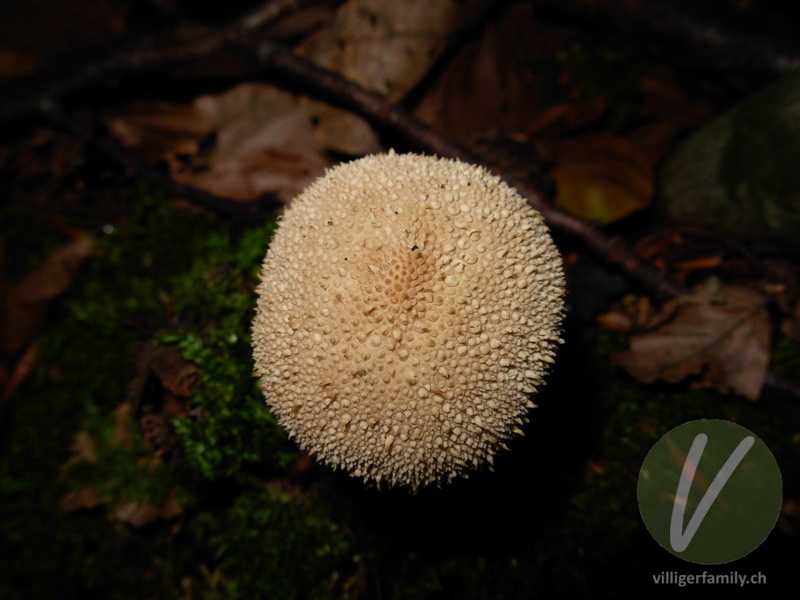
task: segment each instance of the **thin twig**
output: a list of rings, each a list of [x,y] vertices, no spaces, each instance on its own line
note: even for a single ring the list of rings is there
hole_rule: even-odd
[[[402,108],[389,102],[379,95],[368,91],[337,74],[321,68],[275,43],[261,40],[255,41],[239,40],[239,46],[250,53],[262,67],[303,85],[304,90],[317,94],[366,118],[380,128],[388,129],[419,149],[442,156],[479,164],[483,162],[479,156],[420,122]],[[619,268],[656,296],[663,298],[680,295],[683,288],[649,263],[645,262],[620,239],[611,238],[598,228],[561,210],[545,199],[540,192],[521,179],[492,165],[487,165],[521,193],[535,209],[542,213],[551,226],[583,241],[588,248]]]
[[[376,126],[388,129],[404,138],[413,145],[429,152],[474,163],[482,163],[476,155],[418,121],[401,107],[391,104],[382,97],[366,90],[336,74],[320,68],[277,44],[263,41],[244,43],[240,40],[240,46],[248,50],[261,66],[301,84],[304,90],[317,94],[366,118]],[[644,288],[662,299],[673,298],[685,293],[685,288],[648,262],[644,261],[621,239],[608,236],[604,231],[556,207],[525,181],[498,168],[493,168],[495,172],[502,176],[523,195],[534,208],[541,212],[551,227],[579,239],[591,250],[641,284]],[[766,376],[765,385],[800,398],[800,384],[770,371]]]
[[[50,107],[73,93],[91,88],[110,78],[168,68],[206,56],[221,47],[223,40],[221,36],[217,35],[188,44],[170,48],[156,47],[154,39],[149,38],[137,44],[134,48],[125,50],[86,66],[64,79],[55,82],[35,94],[0,105],[0,121],[10,122],[42,114],[46,114]]]
[[[0,103],[0,121],[11,122],[46,112],[51,104],[60,102],[67,96],[99,85],[108,79],[154,71],[161,71],[188,63],[207,56],[226,47],[230,40],[242,38],[273,22],[295,10],[324,3],[327,0],[270,0],[253,11],[223,28],[205,30],[190,40],[180,39],[179,35],[166,36],[167,41],[161,41],[159,36],[149,36],[126,48],[98,61],[87,63],[84,67],[32,94],[22,98]]]
[[[167,174],[160,171],[109,138],[99,135],[93,127],[87,127],[75,119],[71,118],[54,103],[48,103],[43,109],[44,113],[54,125],[83,141],[85,144],[96,147],[103,155],[140,179],[171,195],[183,198],[199,206],[220,214],[254,220],[264,220],[273,217],[281,204],[275,196],[267,195],[254,202],[242,202],[212,194],[201,189],[179,183]]]

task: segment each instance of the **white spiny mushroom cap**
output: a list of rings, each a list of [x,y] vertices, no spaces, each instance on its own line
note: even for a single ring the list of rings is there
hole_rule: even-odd
[[[255,365],[269,405],[292,437],[317,458],[365,479],[417,488],[429,483],[446,481],[488,460],[516,433],[531,405],[529,397],[541,383],[558,345],[563,309],[564,281],[560,256],[541,217],[517,192],[484,169],[457,161],[392,153],[368,157],[335,167],[301,194],[287,211],[265,258],[253,331]]]

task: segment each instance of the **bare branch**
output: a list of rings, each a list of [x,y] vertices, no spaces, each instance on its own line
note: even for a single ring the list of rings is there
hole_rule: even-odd
[[[478,164],[484,163],[479,156],[421,123],[402,108],[338,75],[315,65],[277,44],[267,41],[251,41],[239,40],[239,46],[250,53],[262,67],[302,85],[304,90],[317,94],[366,118],[379,128],[389,130],[419,149],[438,155]],[[679,295],[684,290],[666,275],[637,256],[622,240],[611,238],[598,228],[559,209],[526,182],[494,165],[486,165],[519,191],[535,209],[542,213],[551,226],[583,241],[586,246],[605,260],[615,265],[655,295],[662,298]]]
[[[0,121],[12,121],[45,113],[51,104],[59,102],[69,95],[98,85],[111,78],[157,71],[162,71],[197,60],[226,47],[230,41],[240,39],[300,8],[321,4],[325,0],[272,0],[222,29],[201,31],[199,36],[186,40],[176,34],[164,41],[155,36],[148,36],[131,47],[122,50],[98,61],[90,63],[64,79],[55,82],[32,95],[0,104]]]
[[[194,187],[181,184],[107,137],[99,136],[95,127],[88,127],[65,114],[55,103],[49,103],[43,112],[53,124],[81,140],[86,144],[97,148],[103,155],[140,179],[171,195],[183,198],[194,204],[220,214],[256,220],[265,220],[273,217],[281,203],[273,196],[267,196],[254,202],[241,202],[215,195]]]

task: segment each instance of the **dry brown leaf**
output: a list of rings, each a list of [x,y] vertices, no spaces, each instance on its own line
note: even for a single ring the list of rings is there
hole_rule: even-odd
[[[191,156],[199,154],[202,140],[215,130],[216,124],[211,115],[205,114],[201,107],[201,101],[207,98],[216,98],[204,96],[190,104],[136,104],[108,121],[109,132],[123,145],[134,150],[147,161],[173,160],[175,156]]]
[[[570,108],[566,104],[542,111],[541,100],[542,77],[533,66],[543,52],[542,39],[537,30],[537,22],[532,4],[518,4],[510,6],[488,24],[479,39],[464,45],[436,76],[431,86],[414,111],[416,117],[458,141],[469,143],[491,131],[514,132],[514,136],[524,141],[553,121],[562,119]]]
[[[338,8],[332,24],[299,46],[298,53],[316,64],[344,76],[368,90],[382,95],[392,102],[400,101],[423,79],[446,50],[460,37],[462,32],[478,23],[494,6],[493,0],[472,0],[468,2],[454,2],[450,0],[406,0],[402,2],[386,2],[382,0],[350,0]],[[326,147],[352,155],[366,154],[380,150],[378,138],[366,122],[348,112],[320,103],[309,103],[309,109],[319,123],[318,134]]]
[[[38,363],[36,356],[37,350],[37,344],[31,343],[24,350],[14,366],[13,371],[9,372],[4,365],[0,366],[0,407],[11,398],[16,391],[34,370]],[[0,289],[0,294],[2,294],[2,289]]]
[[[606,330],[618,333],[628,333],[633,329],[634,323],[632,315],[620,306],[613,306],[608,312],[598,317],[598,323]]]
[[[75,511],[83,509],[92,509],[102,504],[95,490],[90,486],[84,486],[78,490],[70,493],[60,500],[60,504],[63,509],[67,511]]]
[[[220,94],[202,96],[189,105],[141,105],[115,117],[108,123],[110,131],[124,144],[153,161],[167,161],[174,179],[218,195],[248,201],[270,191],[285,200],[291,199],[333,164],[327,154],[330,149],[355,155],[381,150],[377,135],[365,121],[346,112],[263,84],[245,83]],[[456,32],[475,23],[491,6],[490,0],[480,0],[463,5],[446,0],[417,0],[401,3],[386,3],[375,0],[351,0],[340,7],[332,23],[299,47],[298,53],[393,100],[401,99],[421,80],[444,50],[457,38]]]
[[[634,249],[637,254],[661,270],[668,273],[677,283],[684,284],[690,279],[699,280],[698,272],[713,270],[713,275],[730,280],[750,280],[762,276],[763,271],[745,249],[726,238],[700,228],[667,226],[639,240]]]
[[[127,394],[127,403],[139,418],[139,425],[146,443],[155,455],[167,460],[172,460],[179,445],[179,441],[170,422],[176,416],[185,414],[187,409],[184,399],[193,393],[192,389],[197,379],[197,367],[183,359],[176,348],[148,344],[143,347],[135,367],[137,374],[130,383]]]
[[[381,0],[349,0],[338,9],[331,26],[302,44],[298,52],[325,68],[336,72],[366,88],[387,97],[391,101],[398,101],[423,78],[450,44],[458,39],[458,34],[477,23],[493,6],[492,0],[475,0],[456,4],[449,0],[407,0],[401,3],[385,2]]]
[[[263,84],[244,83],[221,94],[201,96],[189,105],[141,105],[115,117],[109,123],[109,129],[122,144],[137,151],[152,161],[163,160],[168,162],[174,179],[218,195],[241,200],[251,200],[265,193],[274,192],[285,200],[294,197],[331,164],[317,135],[317,125],[307,108],[307,102],[291,94]]]
[[[150,348],[146,359],[148,368],[152,370],[166,390],[179,397],[187,397],[192,395],[192,389],[197,379],[198,370],[196,366],[182,358],[179,351],[172,347],[156,346]]]
[[[557,203],[568,211],[587,220],[596,221],[604,224],[616,221],[650,204],[654,190],[655,167],[671,146],[676,135],[700,121],[710,113],[707,106],[690,102],[677,84],[669,70],[648,67],[648,74],[639,78],[639,87],[643,97],[641,112],[649,122],[623,137],[610,134],[593,134],[554,143],[551,151],[555,164],[553,176],[557,184]]]
[[[124,500],[117,503],[109,515],[112,520],[129,523],[135,527],[140,527],[160,519],[168,519],[178,516],[183,513],[183,508],[178,501],[174,492],[170,491],[162,506],[147,502],[136,502],[129,500]],[[70,512],[80,510],[86,510],[95,508],[105,503],[99,498],[95,489],[90,486],[85,486],[61,499],[60,504],[63,509]]]
[[[58,248],[38,267],[29,273],[21,280],[13,284],[5,284],[3,298],[0,298],[0,352],[15,352],[22,348],[32,337],[48,301],[62,293],[69,287],[83,261],[93,253],[95,246],[93,240],[88,237],[81,237]]]
[[[114,421],[114,426],[113,435],[111,442],[112,446],[129,448],[132,446],[131,433],[129,426],[129,422],[132,412],[130,405],[126,402],[122,402],[114,411],[113,415]]]
[[[558,143],[555,149],[555,166],[552,172],[557,188],[556,203],[567,211],[586,220],[607,224],[621,219],[649,205],[654,192],[654,171],[651,161],[636,144],[625,138],[609,134],[587,136]]]
[[[120,500],[110,509],[109,516],[112,520],[126,522],[138,527],[159,519],[168,519],[182,514],[183,508],[171,490],[162,504],[135,501],[128,499]],[[83,430],[77,434],[71,449],[72,455],[61,467],[60,479],[68,478],[70,468],[74,465],[82,463],[97,465],[99,461],[96,448],[97,441],[87,431]],[[90,509],[113,502],[107,495],[91,486],[85,486],[77,490],[71,492],[61,499],[60,504],[67,511]],[[132,445],[130,419],[132,410],[128,402],[122,402],[112,414],[113,424],[113,435],[109,441],[111,448],[126,448]],[[153,454],[139,459],[136,464],[141,470],[152,472],[164,466],[162,460]]]
[[[610,331],[621,333],[628,333],[639,331],[652,317],[654,310],[649,298],[645,296],[628,295],[619,302],[615,303],[606,314],[598,316],[598,323],[606,329]]]
[[[135,527],[140,527],[149,523],[162,519],[169,519],[178,516],[183,513],[183,508],[178,501],[174,492],[170,491],[163,505],[160,506],[152,503],[144,502],[136,502],[128,500],[118,502],[111,513],[111,518],[118,521],[129,523]]]
[[[95,446],[93,440],[86,431],[80,431],[76,436],[75,442],[71,448],[73,455],[70,459],[70,462],[86,462],[90,464],[97,464],[98,461]]]
[[[614,362],[640,381],[648,384],[659,378],[672,383],[681,381],[692,375],[700,375],[701,386],[713,388],[723,393],[732,391],[753,400],[758,398],[765,379],[769,360],[770,326],[765,297],[745,287],[723,284],[713,278],[696,287],[691,293],[667,302],[653,318],[644,333],[632,336],[630,350],[614,356]]]

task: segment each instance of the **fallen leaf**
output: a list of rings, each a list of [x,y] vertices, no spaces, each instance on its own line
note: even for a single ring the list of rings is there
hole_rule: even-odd
[[[629,333],[640,330],[651,318],[654,311],[649,299],[645,296],[628,295],[619,302],[615,303],[608,312],[598,317],[598,323],[606,329],[612,331],[619,333]]]
[[[87,430],[78,431],[71,449],[73,455],[61,466],[60,480],[69,479],[71,468],[81,464],[94,466],[101,482],[94,485],[85,485],[69,493],[61,499],[60,504],[64,510],[71,511],[94,508],[100,506],[106,506],[110,519],[128,523],[138,527],[159,519],[168,519],[182,514],[183,510],[174,492],[170,489],[164,501],[158,504],[152,502],[133,500],[126,497],[120,498],[120,493],[114,490],[117,475],[115,471],[108,475],[108,466],[102,463],[104,453],[121,449],[132,449],[134,444],[133,435],[135,426],[131,421],[132,410],[128,402],[122,402],[110,416],[112,435],[96,434],[94,438]],[[137,457],[133,463],[142,475],[151,474],[165,468],[162,459],[154,454]]]
[[[252,200],[266,193],[275,193],[284,200],[293,198],[332,164],[317,134],[317,124],[308,110],[306,101],[292,94],[264,84],[244,83],[220,94],[200,96],[190,104],[145,104],[130,108],[109,121],[109,130],[125,146],[135,150],[151,162],[166,161],[173,177],[182,183],[200,188],[217,195],[245,201]]]
[[[606,330],[618,333],[628,333],[634,328],[634,319],[632,315],[620,305],[615,305],[606,313],[598,317],[598,323]]]
[[[196,366],[182,358],[179,351],[174,347],[146,344],[142,349],[135,365],[136,375],[129,385],[127,395],[127,404],[132,407],[139,420],[139,425],[148,446],[155,454],[171,464],[177,457],[176,451],[180,445],[171,422],[173,418],[186,413],[186,398],[192,395],[192,388],[196,381],[198,371]]]
[[[132,413],[131,407],[127,402],[123,402],[113,411],[113,418],[114,422],[113,435],[111,439],[111,446],[118,447],[130,448],[133,443],[131,438],[132,433],[129,427],[130,418]]]
[[[383,96],[392,102],[399,102],[421,82],[448,49],[458,40],[463,38],[463,33],[479,24],[496,3],[492,0],[474,0],[467,2],[408,0],[401,2],[385,2],[381,0],[349,0],[339,7],[331,24],[300,44],[296,51],[299,55],[358,84],[365,89]],[[319,102],[309,103],[308,108],[318,124],[318,136],[326,148],[353,155],[360,155],[381,150],[378,137],[365,121],[349,112]]]
[[[192,395],[192,389],[198,377],[198,370],[196,366],[182,358],[179,351],[175,347],[155,346],[149,355],[149,367],[158,378],[166,390],[179,397],[187,397]]]
[[[90,486],[84,486],[78,490],[70,493],[60,500],[60,504],[63,509],[69,512],[85,509],[92,509],[102,504],[95,490]]]
[[[358,155],[381,150],[378,136],[366,122],[348,112],[260,83],[244,83],[220,94],[205,95],[188,104],[143,104],[126,110],[109,121],[108,128],[120,142],[153,162],[166,161],[175,180],[224,197],[248,201],[270,192],[285,200],[293,198],[332,165],[329,150]],[[417,85],[445,50],[458,38],[458,32],[471,26],[492,7],[490,0],[459,4],[414,0],[397,5],[376,0],[352,0],[340,6],[331,24],[298,46],[298,54],[396,102]]]
[[[602,460],[601,461],[589,459],[586,463],[586,470],[587,474],[591,476],[595,476],[604,474],[607,470],[607,462]]]
[[[652,198],[654,189],[654,172],[652,163],[636,144],[625,138],[609,134],[598,134],[560,142],[555,145],[554,154],[555,165],[552,172],[557,188],[556,203],[572,214],[586,220],[607,224],[621,219],[648,206]]]
[[[753,400],[757,399],[763,386],[769,361],[770,326],[765,297],[745,287],[723,284],[712,278],[696,287],[690,293],[667,302],[654,316],[643,333],[632,336],[629,350],[614,356],[614,362],[640,381],[650,383],[658,379],[676,383],[694,375],[700,376],[700,385],[726,393],[732,391]]]
[[[521,141],[529,141],[530,136],[554,121],[564,119],[570,107],[564,104],[542,111],[542,75],[534,66],[545,52],[543,37],[539,32],[534,6],[527,4],[514,4],[503,10],[489,22],[478,39],[465,43],[445,65],[432,81],[430,87],[414,110],[414,114],[418,119],[453,138],[464,143],[473,143],[476,137],[498,132],[510,132]]]
[[[552,173],[557,185],[557,203],[568,211],[584,219],[605,224],[617,221],[650,204],[654,191],[655,167],[671,147],[676,136],[708,115],[709,107],[691,102],[680,90],[669,70],[648,66],[648,74],[639,78],[638,85],[642,98],[641,115],[647,122],[622,136],[614,134],[590,134],[554,142],[547,152],[553,156],[554,166]]]
[[[94,442],[86,431],[80,431],[76,436],[75,442],[71,448],[73,455],[70,460],[70,462],[85,462],[91,464],[97,464],[98,461]]]
[[[170,491],[165,501],[162,505],[146,502],[137,502],[130,500],[122,500],[115,505],[109,516],[112,520],[129,523],[137,528],[160,519],[168,519],[178,516],[183,513],[183,508],[178,501],[174,492]],[[78,490],[70,493],[60,500],[60,507],[69,512],[93,509],[105,503],[99,498],[95,489],[90,486],[84,486]]]
[[[70,285],[83,261],[93,253],[95,246],[93,240],[88,237],[81,237],[58,248],[40,265],[18,282],[4,285],[4,297],[0,299],[0,352],[16,352],[28,342],[35,332],[36,327],[46,307],[47,302],[65,291]]]
[[[135,527],[140,527],[149,523],[162,519],[169,519],[178,516],[183,513],[183,508],[178,501],[174,492],[170,490],[164,503],[160,506],[149,502],[136,502],[129,500],[124,500],[117,503],[109,516],[114,520],[129,523]]]
[[[12,372],[9,374],[6,369],[0,370],[0,408],[4,405],[34,370],[37,364],[36,355],[37,345],[32,343],[23,351]]]

